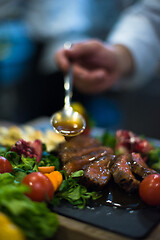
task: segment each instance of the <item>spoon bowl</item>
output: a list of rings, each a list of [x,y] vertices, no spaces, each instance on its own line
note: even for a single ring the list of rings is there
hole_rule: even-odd
[[[77,135],[81,133],[85,130],[86,124],[85,120],[82,115],[72,109],[70,102],[71,104],[72,92],[72,67],[70,67],[69,71],[64,80],[65,97],[64,102],[64,108],[60,111],[54,114],[53,115],[51,118],[51,123],[56,132],[62,133],[61,134],[65,137],[72,137]],[[67,43],[65,48],[69,48],[71,47],[71,43]]]
[[[72,137],[78,135],[84,131],[86,126],[86,123],[83,117],[77,112],[73,111],[72,106],[71,108],[67,110],[67,111],[63,109],[63,110],[58,112],[53,115],[51,119],[51,123],[56,132],[62,133],[61,134],[65,137]]]

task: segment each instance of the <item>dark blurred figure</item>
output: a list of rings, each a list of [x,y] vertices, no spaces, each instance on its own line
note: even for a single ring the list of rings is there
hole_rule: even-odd
[[[67,41],[75,42],[85,40],[94,37],[104,40],[107,35],[116,22],[123,9],[126,8],[136,1],[123,1],[88,0],[90,1],[80,0],[75,1],[67,0],[30,0],[26,1],[22,0],[0,0],[0,34],[1,38],[0,45],[1,56],[0,63],[0,88],[1,94],[0,103],[3,109],[0,114],[0,118],[12,121],[23,122],[35,117],[43,115],[49,115],[63,107],[63,99],[64,95],[63,86],[63,74],[58,69],[53,60],[56,52]],[[85,97],[80,94],[75,92],[73,99],[81,101]]]
[[[62,13],[65,13],[63,4],[59,4],[58,1],[50,1],[40,0],[33,1],[13,0],[0,0],[0,105],[1,109],[0,114],[0,119],[21,123],[41,115],[51,114],[53,112],[59,109],[63,104],[63,77],[61,73],[56,73],[55,68],[51,72],[45,69],[48,67],[48,63],[39,65],[40,59],[43,55],[45,59],[47,57],[43,53],[44,49],[52,44],[56,44],[59,40],[57,33],[59,26],[59,19]],[[48,61],[52,66],[53,62],[53,54],[52,59]],[[63,20],[62,18],[60,25],[63,29]],[[64,29],[59,30],[63,33]],[[52,73],[55,73],[53,77]]]
[[[86,94],[99,94],[111,89],[113,92],[118,91],[118,92],[134,90],[136,94],[140,88],[140,90],[142,99],[136,99],[134,109],[132,104],[125,104],[130,107],[130,111],[129,115],[133,117],[129,123],[133,122],[133,126],[134,130],[141,123],[141,130],[148,126],[151,126],[150,134],[153,134],[152,130],[153,130],[158,117],[156,109],[150,99],[145,102],[146,98],[143,94],[144,86],[148,84],[158,73],[158,69],[160,61],[160,1],[154,0],[151,2],[147,0],[142,0],[123,13],[118,23],[107,39],[107,40],[103,42],[94,40],[95,39],[75,44],[70,50],[61,49],[57,52],[56,57],[57,62],[63,71],[67,72],[71,63],[74,71],[74,85],[80,91]],[[112,115],[110,111],[107,117],[105,113],[109,107],[104,98],[100,103],[97,96],[93,100],[99,104],[91,105],[91,109],[98,120],[99,115],[102,119],[106,119],[106,127],[107,125],[107,121]],[[156,114],[156,122],[149,113]],[[143,113],[148,112],[144,119]],[[113,105],[109,108],[113,110],[114,106]],[[131,96],[133,94],[129,92],[129,96]],[[133,99],[129,97],[128,100],[129,101]],[[116,120],[118,115],[114,115]],[[125,119],[129,119],[128,114]],[[114,119],[112,119],[112,124],[114,123]],[[151,85],[154,85],[153,80]],[[141,105],[141,100],[144,104]],[[146,128],[148,133],[149,128]],[[126,94],[123,92],[122,96]],[[125,129],[127,126],[125,123]]]
[[[12,24],[15,26],[15,22],[21,25],[21,31],[16,25],[15,30],[17,34],[13,42],[9,32],[6,43],[8,40],[12,43],[4,55],[7,55],[6,60],[11,55],[13,56],[12,60],[7,67],[7,74],[13,67],[17,66],[19,70],[15,76],[12,72],[10,83],[7,84],[6,76],[3,75],[3,81],[0,77],[0,87],[3,97],[0,101],[3,110],[0,114],[0,119],[12,120],[21,123],[40,116],[45,115],[49,116],[54,112],[62,108],[64,95],[63,84],[63,74],[58,68],[54,60],[54,56],[58,49],[64,46],[64,42],[69,41],[74,43],[93,38],[97,38],[103,41],[110,42],[109,36],[114,36],[114,30],[119,23],[119,18],[130,14],[130,11],[134,11],[135,4],[140,1],[132,0],[114,0],[110,1],[102,0],[60,0],[30,0],[26,1],[22,0],[0,0],[0,33],[2,24],[8,25]],[[105,127],[117,128],[123,126],[130,127],[134,121],[130,121],[126,116],[130,107],[134,105],[135,98],[133,93],[133,105],[130,105],[127,97],[119,92],[118,94],[111,91],[97,96],[97,100],[91,98],[75,90],[73,97],[73,101],[81,101],[87,109],[96,119],[98,125]],[[0,66],[3,65],[0,75],[4,70],[4,61],[0,59]],[[17,55],[21,55],[21,60],[16,62]],[[18,47],[13,51],[15,45]],[[98,111],[104,114],[97,114]],[[141,98],[138,101],[143,102]],[[103,116],[98,119],[97,116]],[[138,129],[138,123],[137,125],[135,129]],[[20,49],[21,45],[25,46]],[[129,97],[132,93],[128,93]],[[6,27],[7,31],[10,28]],[[19,38],[23,41],[18,41]]]

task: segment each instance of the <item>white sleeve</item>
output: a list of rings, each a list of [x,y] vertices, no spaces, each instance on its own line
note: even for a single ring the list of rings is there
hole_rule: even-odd
[[[125,89],[134,89],[141,86],[152,78],[156,72],[158,68],[160,61],[160,0],[144,0],[139,3],[124,12],[124,13],[120,20],[111,33],[107,41],[112,44],[121,44],[127,47],[130,51],[133,56],[134,61],[135,65],[135,70],[132,76],[128,76],[127,78],[123,79],[119,82],[120,88]]]
[[[42,59],[40,59],[40,69],[46,72],[53,72],[57,68],[54,61],[54,56],[58,49],[64,45],[64,42],[69,41],[74,42],[88,39],[87,38],[86,33],[87,23],[87,19],[84,15],[85,0],[75,0],[77,1],[69,0],[51,0],[53,1],[47,0],[31,0],[27,2],[26,21],[28,25],[28,29],[31,37],[36,40],[44,43],[45,45],[44,51],[42,54]]]

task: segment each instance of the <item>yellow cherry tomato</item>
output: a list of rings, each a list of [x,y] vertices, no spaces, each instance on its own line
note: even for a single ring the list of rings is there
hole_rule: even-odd
[[[0,240],[12,240],[10,239],[19,240],[26,240],[26,238],[22,230],[11,221],[5,214],[1,213],[0,214]]]

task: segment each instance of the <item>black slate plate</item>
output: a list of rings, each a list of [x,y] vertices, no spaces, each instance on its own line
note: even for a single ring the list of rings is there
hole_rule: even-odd
[[[84,209],[80,210],[73,207],[67,202],[63,202],[59,207],[54,208],[55,212],[61,215],[72,218],[79,221],[107,230],[127,236],[133,238],[143,238],[147,236],[151,231],[158,223],[160,219],[160,209],[154,208],[144,208],[136,210],[123,209],[104,205],[98,206],[94,208],[87,207]]]

